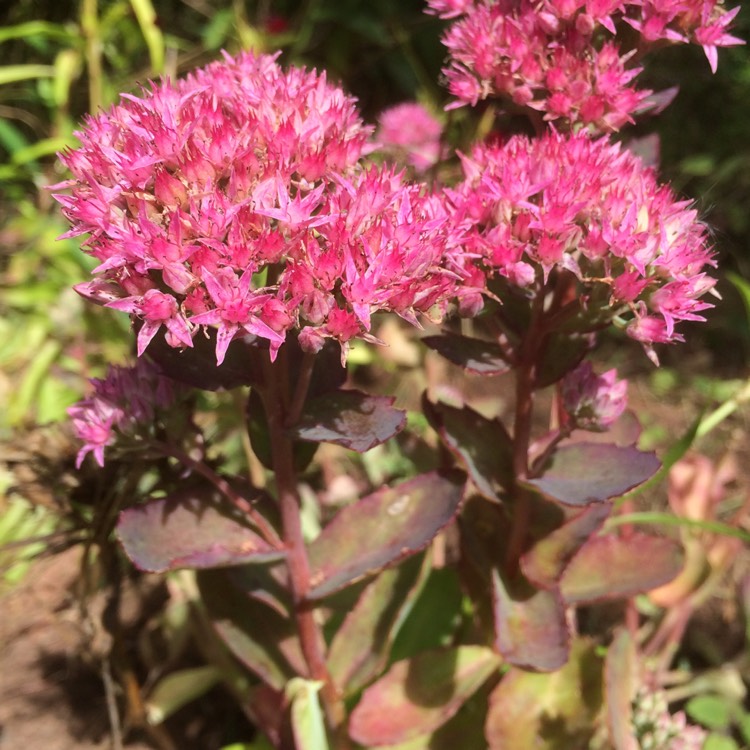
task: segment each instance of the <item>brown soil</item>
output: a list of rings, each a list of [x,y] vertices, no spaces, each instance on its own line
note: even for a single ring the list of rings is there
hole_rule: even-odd
[[[79,574],[81,549],[75,548],[36,563],[22,583],[0,597],[0,745],[3,750],[36,750],[107,750],[112,747],[111,730],[101,670],[90,657],[95,646],[73,594],[75,582]],[[136,741],[124,745],[131,750],[146,750],[152,746]]]

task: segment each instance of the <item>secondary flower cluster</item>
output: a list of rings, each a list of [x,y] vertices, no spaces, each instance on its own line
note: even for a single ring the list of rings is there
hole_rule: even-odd
[[[563,409],[574,426],[586,430],[598,432],[606,431],[623,413],[627,406],[627,380],[617,380],[617,371],[612,369],[597,377],[589,361],[583,361],[578,367],[566,374],[562,380],[560,389]]]
[[[353,100],[316,73],[293,68],[285,73],[271,56],[245,55],[213,64],[179,82],[154,85],[140,97],[125,95],[121,104],[90,120],[78,135],[83,146],[62,156],[75,178],[60,186],[72,192],[56,196],[73,226],[67,237],[90,233],[84,247],[99,260],[95,280],[78,286],[78,292],[98,303],[126,311],[142,322],[138,336],[139,356],[161,329],[173,347],[189,347],[202,325],[217,328],[216,360],[221,363],[234,336],[249,334],[267,340],[273,358],[291,328],[299,328],[302,345],[317,349],[326,336],[340,340],[344,349],[349,338],[368,335],[372,311],[391,309],[409,320],[454,295],[455,279],[441,269],[440,205],[389,169],[365,171],[357,162],[368,149],[369,129],[361,123]]]
[[[713,71],[717,66],[717,47],[739,44],[743,42],[728,33],[728,28],[739,9],[728,11],[716,0],[544,0],[540,3],[527,0],[427,0],[431,10],[444,18],[457,19],[443,36],[450,58],[445,73],[450,91],[458,101],[452,106],[472,105],[490,96],[506,97],[515,104],[540,111],[547,120],[562,120],[571,125],[579,123],[601,132],[612,131],[631,121],[636,112],[648,107],[649,91],[636,89],[631,83],[641,69],[633,64],[634,49],[625,49],[614,40],[620,20],[641,33],[640,49],[657,42],[702,44]]]
[[[390,155],[407,162],[418,172],[425,172],[440,160],[442,125],[423,105],[415,102],[407,102],[386,109],[379,115],[379,127],[376,134],[377,140],[383,150]]]
[[[76,466],[80,466],[86,455],[91,452],[100,466],[104,465],[104,449],[115,441],[116,433],[125,434],[135,433],[137,429],[153,423],[158,411],[172,405],[179,393],[180,387],[170,379],[161,375],[155,366],[146,359],[139,359],[133,367],[110,367],[104,379],[91,379],[94,390],[91,395],[68,409],[76,435],[83,444],[77,455]]]
[[[706,266],[715,266],[705,228],[687,202],[677,201],[669,187],[658,184],[653,173],[636,156],[605,139],[594,140],[583,134],[565,136],[552,131],[537,139],[515,136],[503,145],[480,145],[464,162],[465,180],[447,192],[455,223],[451,242],[453,259],[464,275],[478,281],[499,273],[521,288],[538,288],[555,271],[569,272],[578,282],[577,298],[581,309],[598,324],[614,322],[643,344],[654,359],[650,344],[682,340],[674,325],[681,320],[702,320],[701,311],[711,306],[698,298],[713,287],[715,282],[703,272]]]

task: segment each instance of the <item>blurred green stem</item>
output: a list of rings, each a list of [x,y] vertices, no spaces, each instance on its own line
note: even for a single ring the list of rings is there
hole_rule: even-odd
[[[88,75],[89,93],[89,112],[95,114],[101,108],[103,100],[102,48],[98,15],[98,0],[83,0],[81,14],[81,27],[86,44],[86,62]]]

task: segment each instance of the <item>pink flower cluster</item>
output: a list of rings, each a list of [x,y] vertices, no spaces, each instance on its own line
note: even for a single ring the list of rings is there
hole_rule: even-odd
[[[382,149],[390,155],[403,159],[419,173],[427,172],[440,159],[442,124],[422,105],[415,102],[407,102],[388,108],[381,113],[376,138]]]
[[[91,379],[94,390],[91,395],[68,409],[75,433],[84,444],[77,455],[76,466],[80,467],[86,455],[91,452],[100,466],[104,465],[104,449],[115,441],[116,433],[129,434],[154,421],[158,410],[165,409],[172,405],[179,393],[179,387],[170,379],[161,375],[155,365],[144,359],[139,359],[133,367],[110,367],[104,379]]]
[[[529,0],[427,0],[431,10],[444,18],[457,19],[442,38],[451,58],[445,72],[450,92],[458,99],[454,106],[475,103],[490,96],[505,97],[516,105],[543,112],[545,119],[585,125],[600,132],[614,131],[633,120],[634,113],[647,108],[650,91],[636,89],[631,83],[642,69],[632,64],[635,51],[621,48],[614,39],[620,21],[641,33],[641,48],[657,42],[701,44],[714,71],[717,66],[717,47],[744,43],[727,31],[738,10],[726,11],[718,0],[544,0],[540,3]]]
[[[63,184],[71,193],[56,195],[73,227],[66,237],[89,233],[84,246],[99,262],[94,280],[76,287],[82,295],[142,320],[137,342],[140,356],[160,329],[173,347],[189,347],[202,326],[216,327],[218,364],[235,336],[250,334],[268,341],[272,358],[291,329],[299,329],[302,345],[316,350],[328,336],[345,343],[355,336],[368,336],[371,313],[388,308],[415,323],[417,313],[441,306],[454,291],[455,279],[440,268],[442,215],[438,204],[389,169],[364,171],[357,162],[368,149],[369,129],[362,124],[353,100],[326,82],[325,76],[299,69],[282,70],[273,57],[247,54],[210,65],[177,83],[154,84],[139,97],[124,94],[122,104],[89,120],[79,136],[82,146],[61,156],[74,178]]]
[[[586,430],[598,432],[606,431],[623,413],[627,406],[627,381],[617,379],[617,371],[613,368],[599,376],[596,375],[590,362],[584,361],[578,367],[566,374],[561,382],[560,389],[563,409],[575,427]]]
[[[704,320],[700,313],[711,305],[699,298],[716,283],[703,270],[715,264],[705,228],[688,202],[677,200],[668,186],[659,185],[654,175],[636,156],[605,139],[592,140],[583,133],[568,137],[552,131],[537,139],[515,136],[503,145],[483,145],[476,148],[471,157],[463,157],[465,180],[454,188],[446,190],[454,223],[450,251],[454,264],[477,285],[497,272],[521,288],[537,289],[557,270],[567,271],[578,282],[577,301],[586,316],[598,325],[612,321],[645,346],[653,360],[652,343],[683,340],[674,327],[681,320]]]

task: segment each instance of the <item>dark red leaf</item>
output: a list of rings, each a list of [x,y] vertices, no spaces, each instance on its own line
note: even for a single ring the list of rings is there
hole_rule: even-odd
[[[568,604],[586,603],[595,601],[633,596],[669,582],[681,571],[683,563],[683,554],[681,546],[671,539],[646,535],[641,532],[634,532],[627,537],[610,534],[593,537],[580,549],[567,566],[560,580],[561,593]]]
[[[456,515],[463,495],[465,476],[457,472],[424,474],[392,488],[384,488],[342,509],[310,546],[311,581],[310,598],[320,598],[349,585],[365,576],[383,569],[423,549]]]
[[[539,490],[551,499],[563,504],[576,506],[605,501],[622,495],[654,475],[661,465],[654,452],[643,452],[631,446],[582,442],[564,445],[556,451],[540,477],[528,480],[529,485]]]
[[[470,373],[489,376],[501,375],[509,371],[510,367],[504,356],[503,351],[498,344],[453,333],[446,332],[440,335],[428,336],[422,339],[423,343],[453,363],[463,368]]]
[[[366,747],[396,744],[429,733],[447,722],[499,667],[500,659],[491,649],[478,646],[462,646],[454,649],[424,652],[412,658],[395,663],[383,677],[366,690],[351,715],[350,734],[353,740]]]
[[[270,547],[250,526],[246,519],[211,485],[199,485],[124,511],[120,515],[115,532],[129,558],[142,570],[161,572],[183,568],[208,568],[279,559],[283,553]]]
[[[369,395],[355,390],[338,390],[310,400],[306,405],[297,425],[288,431],[291,437],[312,442],[330,442],[360,452],[365,452],[389,439],[402,430],[406,423],[406,412],[392,407],[395,398]]]

